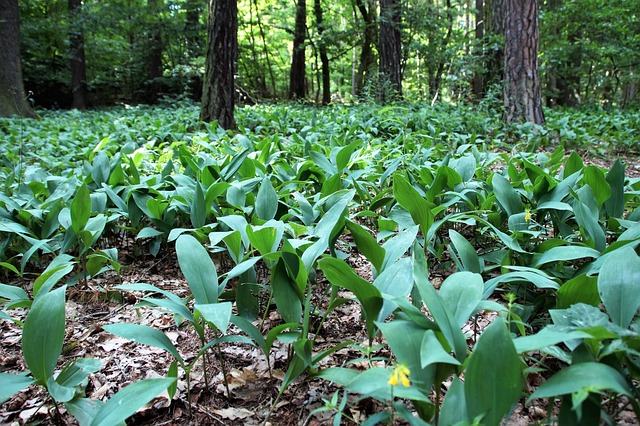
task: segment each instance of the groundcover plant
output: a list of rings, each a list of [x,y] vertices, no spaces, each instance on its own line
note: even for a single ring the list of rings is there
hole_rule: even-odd
[[[239,108],[237,132],[198,123],[196,107],[133,108],[86,112],[44,112],[41,120],[3,119],[0,174],[0,292],[3,345],[11,336],[20,356],[0,371],[0,397],[3,420],[18,416],[20,395],[33,394],[51,422],[66,423],[71,415],[81,424],[117,425],[133,415],[144,424],[144,405],[163,393],[165,412],[183,406],[192,417],[205,410],[202,394],[221,392],[230,412],[215,408],[218,421],[265,422],[291,409],[289,389],[305,382],[317,394],[300,421],[319,419],[367,424],[403,422],[410,424],[500,424],[518,411],[542,423],[583,424],[617,423],[622,417],[637,419],[639,374],[640,240],[640,181],[633,155],[638,151],[637,115],[550,111],[547,126],[507,125],[475,108],[401,104],[387,107],[335,105],[321,109],[291,105]],[[114,360],[100,355],[109,339],[119,339],[116,358],[125,359],[141,347],[166,360],[155,376],[119,377],[108,395],[99,393],[93,378]],[[258,411],[237,407],[238,372],[247,375],[257,364],[237,366],[234,354],[249,353],[264,366],[252,373],[275,385]],[[66,326],[80,306],[99,303],[109,312],[82,340]],[[172,274],[151,284],[135,277],[142,258],[177,265]],[[328,330],[342,315],[351,315],[349,330]],[[585,161],[576,151],[606,154]],[[180,287],[163,286],[170,278],[186,284]],[[103,346],[87,348],[90,334]],[[624,159],[609,155],[622,149]]]

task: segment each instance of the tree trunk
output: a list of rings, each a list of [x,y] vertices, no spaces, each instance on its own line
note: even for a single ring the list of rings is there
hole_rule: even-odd
[[[475,0],[475,43],[476,41],[475,50],[475,55],[477,58],[477,69],[475,70],[472,82],[472,92],[474,99],[478,100],[483,98],[485,93],[484,80],[484,71],[483,67],[484,59],[484,0]]]
[[[235,129],[234,115],[235,95],[234,78],[237,66],[238,46],[237,31],[238,27],[237,10],[237,0],[209,0],[208,34],[205,70],[205,78],[203,86],[203,94],[200,115],[201,121],[210,122],[216,120],[223,129]]]
[[[186,49],[191,60],[203,54],[202,44],[201,44],[199,35],[201,26],[200,23],[200,16],[204,2],[201,0],[186,0],[185,5],[186,12],[185,25],[185,33]]]
[[[354,0],[357,8],[362,16],[364,24],[364,36],[360,55],[360,59],[355,81],[355,88],[354,92],[357,96],[362,95],[366,80],[369,74],[372,70],[375,63],[375,57],[373,47],[376,43],[377,28],[375,16],[375,10],[374,6],[370,0]],[[365,5],[365,1],[368,3]]]
[[[486,0],[484,11],[485,33],[488,39],[498,40],[487,46],[486,74],[484,79],[485,91],[492,86],[497,85],[502,89],[504,82],[504,49],[506,33],[506,22],[507,0]]]
[[[150,82],[149,89],[149,101],[154,104],[158,99],[158,94],[162,89],[161,79],[163,75],[163,63],[162,61],[163,49],[161,29],[157,16],[159,15],[162,0],[148,0],[148,3],[151,20],[149,41],[148,74]]]
[[[506,80],[504,88],[504,98],[506,118],[507,122],[520,122],[527,121],[537,124],[544,124],[544,118],[542,107],[540,80],[538,69],[538,40],[539,36],[538,21],[538,0],[508,0],[505,52],[505,72]]]
[[[401,43],[400,22],[401,10],[401,4],[399,0],[381,0],[380,5],[380,13],[381,17],[380,32],[380,101],[384,102],[401,98],[402,94]]]
[[[326,45],[325,41],[323,39],[323,35],[325,27],[323,21],[323,12],[320,0],[314,0],[314,11],[316,22],[319,38],[318,49],[320,53],[321,66],[322,70],[322,104],[325,105],[329,104],[331,99],[330,78],[330,68]]]
[[[23,83],[20,59],[19,15],[18,0],[0,0],[0,117],[9,117],[16,115],[33,118],[37,118],[37,116],[29,104],[26,97]]]
[[[453,10],[451,0],[446,0],[447,31],[444,38],[441,39],[439,50],[438,59],[434,60],[432,64],[429,67],[429,93],[432,101],[435,101],[439,95],[441,85],[446,63],[446,53],[452,34],[454,21]]]
[[[304,99],[306,96],[306,53],[305,49],[306,29],[306,0],[297,0],[292,57],[290,72],[290,78],[289,99]]]
[[[82,110],[86,109],[87,88],[86,79],[86,69],[82,12],[82,0],[68,0],[68,10],[70,26],[70,45],[71,49],[70,56],[71,86],[73,98],[73,108]]]

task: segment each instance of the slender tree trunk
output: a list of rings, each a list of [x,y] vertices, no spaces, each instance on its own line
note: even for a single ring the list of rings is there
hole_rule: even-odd
[[[200,21],[200,17],[202,10],[203,0],[187,0],[185,3],[186,14],[185,25],[185,31],[186,49],[190,57],[193,58],[197,57],[203,54],[202,44],[200,40],[199,34],[201,26]]]
[[[237,0],[209,0],[209,6],[207,52],[205,68],[205,78],[203,86],[203,94],[200,115],[201,120],[207,122],[217,120],[219,125],[225,129],[235,129],[234,115],[235,97],[234,77],[237,68],[238,46],[237,31],[238,27],[237,10]]]
[[[290,78],[289,99],[304,99],[306,96],[306,52],[305,48],[306,30],[306,0],[297,0],[293,46],[292,59],[290,71]]]
[[[508,0],[505,53],[505,71],[506,79],[504,91],[504,98],[507,122],[518,122],[527,121],[537,124],[544,124],[542,106],[540,81],[538,67],[538,40],[539,36],[538,21],[538,0]]]
[[[261,13],[258,6],[258,0],[252,0],[255,7],[256,13],[257,22],[262,40],[263,46],[263,54],[264,54],[268,70],[271,84],[271,96],[277,97],[277,93],[276,82],[270,58],[270,54],[266,38],[264,27],[262,23],[261,17]]]
[[[148,67],[150,84],[149,101],[153,103],[157,102],[158,94],[162,89],[161,79],[163,75],[163,63],[162,59],[163,51],[161,28],[157,19],[158,13],[162,5],[162,0],[148,0],[148,5],[151,13],[151,28],[149,28],[150,35],[149,40],[149,48]]]
[[[355,0],[355,4],[361,15],[364,23],[364,34],[360,56],[360,60],[355,80],[355,95],[362,95],[366,80],[373,69],[375,62],[375,57],[373,47],[376,43],[377,28],[376,21],[375,8],[372,0]]]
[[[87,88],[86,81],[86,68],[84,42],[84,37],[82,19],[82,0],[68,0],[68,10],[70,26],[70,45],[71,49],[70,56],[71,84],[73,99],[73,108],[81,110],[86,109]]]
[[[485,91],[493,85],[499,85],[502,90],[504,79],[504,50],[506,31],[506,22],[507,0],[486,0],[484,11],[485,33],[488,38],[499,40],[487,46],[487,53],[485,81]]]
[[[399,0],[381,0],[380,5],[380,13],[381,17],[380,30],[380,85],[381,83],[380,98],[384,102],[397,99],[402,97],[401,40],[400,24],[401,8],[401,4]]]
[[[484,84],[484,25],[485,27],[484,18],[484,0],[475,0],[475,43],[476,41],[475,50],[475,55],[477,59],[478,68],[475,70],[472,82],[472,92],[473,96],[476,100],[484,98],[485,89]]]
[[[446,0],[447,30],[445,37],[441,40],[439,59],[435,67],[429,67],[435,71],[430,72],[429,85],[429,90],[432,101],[436,100],[439,94],[440,89],[446,63],[445,58],[447,57],[446,52],[452,33],[454,20],[451,0]]]
[[[18,0],[0,0],[0,117],[9,117],[16,115],[33,118],[38,118],[28,102],[25,94],[20,59],[19,15]]]
[[[323,20],[323,12],[321,2],[321,0],[314,0],[314,11],[318,33],[320,39],[318,44],[318,48],[320,55],[322,74],[322,104],[327,105],[331,99],[330,76],[330,69],[327,51],[326,44],[323,38],[325,27]]]

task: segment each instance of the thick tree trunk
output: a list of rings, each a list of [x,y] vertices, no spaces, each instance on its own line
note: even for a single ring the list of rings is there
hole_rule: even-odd
[[[505,72],[506,80],[504,90],[505,113],[507,122],[520,122],[527,121],[537,124],[544,124],[544,118],[542,107],[540,80],[538,69],[538,40],[539,36],[538,21],[538,0],[508,0],[505,52]]]
[[[290,72],[290,78],[289,99],[304,99],[306,96],[306,52],[305,48],[306,30],[306,0],[297,0],[292,57]]]
[[[237,66],[238,46],[237,31],[238,25],[236,0],[209,0],[208,36],[207,43],[207,51],[203,89],[203,94],[200,113],[200,120],[207,122],[217,120],[219,125],[225,129],[235,129],[234,115],[235,95],[234,78]]]
[[[318,48],[320,53],[321,66],[322,70],[322,104],[327,105],[331,100],[330,77],[330,69],[328,56],[325,42],[322,37],[324,32],[323,12],[320,0],[314,0],[314,11],[318,33],[320,39]]]
[[[82,0],[68,0],[68,10],[70,26],[70,45],[71,49],[70,56],[71,85],[73,98],[73,108],[81,110],[86,109],[87,104],[86,100],[87,96],[86,69],[84,42],[84,36],[82,20]]]
[[[381,102],[391,101],[402,97],[401,40],[400,24],[401,8],[401,4],[399,0],[381,0],[380,5],[381,22],[380,27],[380,97]]]
[[[18,0],[0,0],[0,117],[10,117],[14,115],[36,118],[37,116],[29,104],[26,97],[23,83],[20,59],[19,15]]]
[[[162,6],[162,0],[147,0],[151,18],[151,24],[149,30],[149,39],[148,74],[150,83],[149,88],[149,101],[153,103],[157,102],[159,93],[162,89],[161,79],[163,75],[163,60],[162,62],[163,48],[162,37],[160,23],[156,20]]]
[[[358,69],[356,75],[354,92],[357,96],[362,95],[365,84],[370,72],[371,72],[376,61],[373,48],[377,41],[377,28],[375,16],[375,8],[371,0],[355,0],[355,4],[363,19],[364,25],[364,35],[361,50]]]

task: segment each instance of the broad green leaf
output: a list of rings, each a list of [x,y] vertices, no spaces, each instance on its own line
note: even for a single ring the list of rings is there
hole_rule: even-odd
[[[512,185],[506,178],[499,174],[495,173],[492,178],[492,183],[495,195],[498,201],[508,216],[523,212],[524,208],[519,193],[514,189]]]
[[[517,352],[522,354],[527,352],[541,350],[547,347],[571,340],[578,339],[589,338],[588,334],[584,332],[576,330],[569,331],[565,329],[559,329],[553,326],[548,326],[534,334],[517,338],[513,340]]]
[[[159,236],[164,235],[164,232],[163,232],[151,227],[145,227],[137,234],[136,239],[152,238],[155,237]]]
[[[89,426],[96,415],[104,405],[104,401],[89,399],[91,398],[74,398],[74,399],[65,403],[65,407],[78,421],[81,426]],[[123,424],[121,422],[119,426]]]
[[[440,342],[437,338],[433,330],[427,330],[424,334],[421,345],[420,352],[420,357],[421,367],[424,368],[432,364],[441,363],[460,365],[460,362],[451,356],[450,353],[445,350]]]
[[[477,254],[476,249],[468,242],[466,238],[453,229],[449,229],[449,238],[461,262],[464,271],[467,271],[480,274],[482,271],[480,259]]]
[[[524,383],[520,358],[516,350],[504,320],[498,317],[482,334],[472,354],[469,359],[465,375],[464,393],[467,406],[468,417],[484,416],[482,421],[486,426],[499,425],[502,419],[509,409],[521,396]]]
[[[379,245],[375,238],[360,225],[351,221],[346,221],[346,226],[352,235],[358,249],[371,263],[375,269],[377,275],[380,273],[382,268],[386,252],[384,248]]]
[[[625,167],[619,159],[617,159],[609,171],[606,176],[606,180],[610,187],[611,194],[610,198],[605,201],[605,209],[609,217],[621,218],[624,213],[625,204],[624,195],[625,173]]]
[[[398,203],[409,212],[415,224],[419,226],[425,236],[434,221],[434,216],[432,212],[432,204],[423,197],[405,178],[396,173],[393,180],[393,193]]]
[[[58,383],[53,377],[49,377],[47,381],[46,387],[48,392],[55,401],[64,403],[72,400],[75,395],[76,391],[74,387],[63,386]]]
[[[184,367],[184,362],[175,346],[165,334],[154,328],[142,324],[122,323],[110,324],[101,327],[106,331],[113,334],[133,341],[162,349],[168,352]]]
[[[338,172],[341,172],[347,167],[351,157],[354,152],[362,143],[360,140],[358,140],[348,145],[341,148],[336,156],[336,166]]]
[[[528,282],[533,284],[539,288],[546,288],[557,289],[561,286],[558,283],[542,273],[533,272],[534,268],[528,268],[532,271],[523,271],[509,272],[505,274],[502,274],[485,282],[485,290],[483,295],[483,299],[488,298],[499,284],[514,282]]]
[[[467,347],[465,339],[463,334],[456,322],[456,319],[442,298],[436,291],[428,279],[428,269],[424,253],[416,243],[413,252],[414,269],[413,274],[414,283],[418,290],[421,298],[427,307],[435,322],[440,329],[447,340],[453,351],[457,360],[462,362],[466,356]]]
[[[616,251],[616,255],[608,257],[601,267],[597,283],[601,298],[607,311],[614,322],[623,328],[627,328],[638,311],[640,304],[640,258],[631,247],[624,247]]]
[[[462,327],[474,312],[482,298],[484,288],[484,284],[481,275],[476,273],[463,271],[454,273],[445,279],[440,288],[440,296],[447,307],[458,327]]]
[[[55,379],[60,385],[68,387],[73,387],[78,385],[92,373],[99,371],[101,367],[101,363],[99,359],[91,358],[81,358],[76,361],[69,363],[60,373]]]
[[[195,299],[196,303],[206,304],[217,302],[218,296],[218,282],[216,269],[207,251],[197,239],[190,235],[183,234],[176,240],[176,251],[180,268]]]
[[[597,209],[591,209],[590,204],[595,200],[593,194],[589,187],[583,187],[584,191],[581,192],[580,199],[575,202],[573,207],[576,220],[580,226],[585,230],[587,235],[593,242],[594,248],[602,253],[606,249],[606,238],[605,233],[599,222],[599,215]]]
[[[178,364],[176,361],[172,361],[168,369],[167,374],[167,378],[174,379],[174,383],[167,388],[169,399],[173,399],[174,396],[177,390],[178,380]]]
[[[577,172],[581,172],[584,167],[584,164],[580,155],[573,151],[570,155],[565,164],[563,171],[563,178],[567,178]]]
[[[377,321],[384,321],[398,306],[389,299],[400,298],[406,298],[410,293],[413,286],[412,277],[412,264],[410,258],[404,258],[385,269],[374,281],[373,284],[385,298],[383,305],[377,317]]]
[[[302,316],[302,300],[303,296],[297,285],[289,276],[286,267],[285,262],[281,257],[278,261],[275,267],[271,272],[271,285],[273,292],[273,298],[280,313],[286,323],[300,323]]]
[[[380,291],[370,283],[357,275],[350,266],[343,261],[335,258],[325,257],[318,262],[318,266],[323,272],[331,284],[352,291],[362,306],[367,328],[368,335],[370,340],[374,337],[376,330],[374,322],[378,317],[383,301]]]
[[[208,211],[207,206],[205,203],[205,195],[199,182],[195,182],[195,190],[193,195],[193,199],[191,203],[190,212],[190,218],[192,226],[196,229],[203,227],[205,225]]]
[[[563,262],[590,257],[596,259],[602,254],[599,251],[592,248],[581,246],[558,246],[545,251],[543,253],[534,255],[533,261],[534,267],[539,267],[545,264],[553,262]]]
[[[76,233],[79,233],[85,226],[91,214],[91,203],[90,194],[86,184],[79,187],[73,200],[70,206],[70,210],[71,226]]]
[[[464,388],[464,383],[458,377],[454,377],[443,401],[440,413],[439,424],[446,425],[466,424],[468,421],[467,411]]]
[[[263,179],[257,194],[255,210],[257,217],[262,220],[270,220],[274,218],[277,212],[278,206],[278,196],[272,185],[269,177],[268,176]]]
[[[564,283],[557,291],[556,306],[557,308],[562,309],[567,308],[576,303],[586,303],[597,307],[601,302],[600,296],[598,291],[597,282],[597,277],[584,274],[581,274]]]
[[[46,386],[48,380],[52,375],[62,351],[65,329],[65,303],[66,285],[47,293],[35,300],[24,322],[22,338],[22,348],[24,360],[36,381],[40,384]]]
[[[418,389],[425,389],[420,386],[412,386],[408,387],[400,386],[392,387],[388,382],[392,370],[384,368],[374,367],[366,370],[357,375],[354,379],[347,384],[346,389],[347,391],[364,395],[383,401],[388,401],[392,396],[415,401],[429,402],[428,397]]]
[[[72,271],[74,267],[74,262],[62,262],[66,259],[66,255],[60,258],[60,261],[54,260],[34,282],[33,290],[34,298],[36,298],[49,292],[61,279]]]
[[[232,312],[232,302],[220,302],[222,303],[201,304],[195,303],[194,308],[200,312],[205,320],[214,324],[222,334],[226,334],[226,333]]]
[[[385,270],[387,266],[391,265],[404,255],[411,247],[415,242],[419,228],[417,225],[406,229],[400,232],[396,235],[385,242],[382,247],[385,251],[385,255],[381,270]]]
[[[233,177],[247,157],[252,150],[252,148],[247,148],[234,156],[227,166],[222,169],[220,174],[224,181],[229,181]]]
[[[537,389],[528,399],[528,401],[538,398],[548,398],[578,392],[593,392],[598,393],[605,390],[612,391],[633,398],[630,388],[624,377],[615,369],[606,364],[593,362],[584,362],[575,364],[561,370],[550,378]]]
[[[130,384],[119,391],[104,404],[94,417],[90,425],[93,426],[112,426],[121,423],[136,412],[136,411],[174,383],[176,379],[172,378],[160,378],[158,379],[147,379]]]
[[[589,166],[585,167],[583,171],[583,181],[590,186],[595,197],[598,207],[601,207],[605,201],[609,199],[611,195],[611,191],[610,186],[606,179],[603,171],[599,168],[590,164]]]
[[[8,373],[0,373],[0,404],[1,404],[8,400],[16,393],[34,383],[35,383],[35,380],[27,376],[27,373],[12,374]]]

